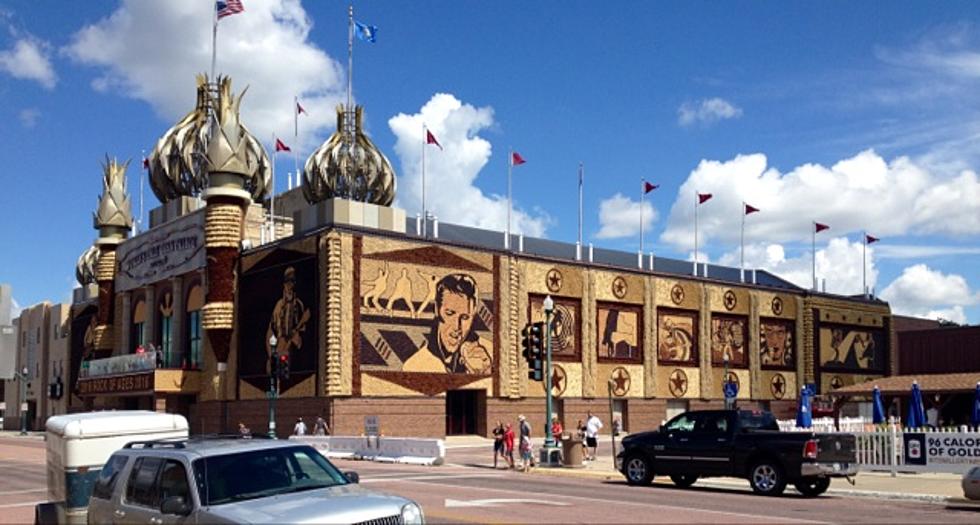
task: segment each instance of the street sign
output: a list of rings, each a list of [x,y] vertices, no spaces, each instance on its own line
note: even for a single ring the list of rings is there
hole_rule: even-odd
[[[733,398],[737,397],[738,391],[738,384],[731,382],[726,382],[724,385],[723,390],[725,398]]]

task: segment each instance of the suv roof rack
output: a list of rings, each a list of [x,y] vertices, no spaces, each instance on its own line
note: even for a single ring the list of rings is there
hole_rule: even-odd
[[[128,442],[123,447],[123,449],[128,449],[139,448],[146,449],[166,447],[181,449],[185,448],[186,438],[174,438],[170,439],[154,440]]]
[[[188,438],[190,440],[206,440],[229,439],[274,439],[264,433],[251,434],[243,435],[239,433],[212,433],[210,434],[203,434],[193,435]]]

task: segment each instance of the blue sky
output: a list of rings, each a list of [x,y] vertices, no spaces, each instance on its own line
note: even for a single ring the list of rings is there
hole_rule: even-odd
[[[831,292],[860,293],[862,229],[884,240],[869,249],[869,281],[897,312],[980,323],[980,11],[973,2],[411,2],[357,2],[355,18],[379,27],[377,44],[355,43],[354,95],[365,108],[368,132],[390,158],[399,176],[398,204],[412,214],[418,211],[421,124],[424,120],[446,148],[427,151],[428,198],[440,220],[504,229],[507,151],[512,146],[529,161],[514,172],[515,230],[572,242],[577,237],[577,165],[586,168],[585,242],[627,250],[638,250],[640,178],[662,185],[646,199],[645,248],[665,256],[691,258],[694,191],[716,195],[700,208],[702,257],[737,266],[741,201],[763,209],[746,220],[747,261],[805,285],[810,281],[810,229],[814,219],[832,226],[818,237],[818,270]],[[74,261],[96,236],[91,224],[105,154],[133,159],[129,173],[134,205],[138,208],[140,157],[194,102],[194,73],[207,71],[210,60],[210,1],[80,2],[69,12],[58,2],[12,1],[0,4],[0,160],[3,164],[0,203],[8,218],[0,254],[0,281],[11,282],[19,305],[64,300],[73,285]],[[243,106],[243,119],[268,148],[275,132],[299,152],[300,163],[333,131],[335,104],[346,96],[346,3],[243,0],[247,12],[220,21],[218,71],[232,75],[236,92],[250,85]],[[309,114],[301,116],[299,137],[292,136],[292,96],[299,95]],[[294,161],[280,156],[277,169],[280,190]],[[148,187],[143,192],[147,210],[157,204]]]

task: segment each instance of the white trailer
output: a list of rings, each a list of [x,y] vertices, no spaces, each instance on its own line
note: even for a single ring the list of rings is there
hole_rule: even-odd
[[[110,456],[129,442],[179,438],[188,438],[188,423],[182,415],[142,411],[103,411],[55,416],[48,419],[46,425],[47,478],[49,502],[37,505],[34,520],[39,523],[86,523],[87,507],[92,488],[102,468]]]

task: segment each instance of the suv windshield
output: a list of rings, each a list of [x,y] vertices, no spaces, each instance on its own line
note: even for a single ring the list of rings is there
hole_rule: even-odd
[[[233,454],[214,456],[198,459],[193,462],[193,469],[202,505],[215,505],[275,495],[347,484],[347,478],[313,448],[306,446],[277,447]]]

